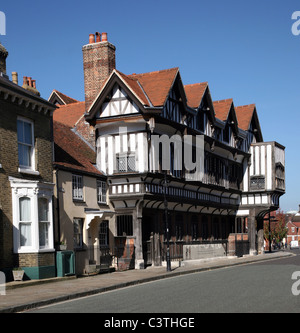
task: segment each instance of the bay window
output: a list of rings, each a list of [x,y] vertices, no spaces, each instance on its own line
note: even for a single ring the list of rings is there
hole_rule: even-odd
[[[23,247],[27,247],[32,245],[32,231],[31,224],[32,226],[31,209],[31,199],[26,197],[21,197],[19,200],[19,216],[20,242],[20,246]]]
[[[12,190],[13,226],[14,224],[13,233],[14,253],[25,253],[50,252],[54,251],[53,232],[52,196],[53,194],[53,184],[47,183],[41,183],[38,181],[19,179],[13,177],[9,177]]]
[[[45,248],[49,247],[49,224],[50,226],[49,217],[49,204],[47,199],[45,198],[39,198],[38,201],[38,207],[39,227],[39,244],[40,248]]]

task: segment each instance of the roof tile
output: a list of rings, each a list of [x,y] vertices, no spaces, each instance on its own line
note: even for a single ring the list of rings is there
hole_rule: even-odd
[[[68,126],[73,127],[74,127],[78,120],[84,115],[85,111],[85,102],[79,102],[75,103],[71,103],[73,104],[59,106],[54,112],[53,116],[53,120],[56,121],[60,122]]]
[[[208,83],[206,82],[202,82],[204,83],[199,83],[187,85],[184,86],[185,91],[187,98],[187,105],[193,108],[198,108],[200,105],[201,101],[208,86]]]
[[[252,118],[255,107],[255,104],[249,104],[251,105],[240,106],[235,108],[239,126],[240,129],[247,131],[249,128]]]
[[[80,171],[101,175],[101,172],[93,165],[96,160],[96,153],[76,134],[72,131],[70,127],[54,120],[53,125],[53,130],[55,150],[55,164]]]
[[[223,121],[225,121],[227,120],[231,105],[232,105],[233,101],[233,99],[224,99],[226,100],[214,101],[213,104],[215,112],[215,117]]]

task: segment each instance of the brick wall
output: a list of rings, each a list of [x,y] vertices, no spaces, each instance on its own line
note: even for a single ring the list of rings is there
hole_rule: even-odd
[[[115,67],[115,46],[108,42],[100,42],[86,45],[82,47],[83,53],[84,81],[85,89],[85,93],[86,111],[87,111],[96,97],[99,93],[102,86],[109,76]]]
[[[38,180],[42,182],[52,182],[52,153],[51,130],[51,118],[48,111],[46,114],[37,110],[33,110],[31,104],[26,105],[25,102],[20,103],[18,98],[12,99],[11,96],[5,96],[0,92],[0,164],[3,166],[0,169],[0,268],[14,266],[13,245],[13,228],[12,205],[12,194],[9,180],[9,176],[15,177],[21,179]],[[18,158],[17,127],[17,117],[20,116],[32,120],[34,124],[35,150],[35,156],[36,170],[40,172],[39,176],[33,176],[19,173],[18,170],[19,165]]]
[[[84,117],[81,117],[81,118],[77,123],[75,128],[82,137],[95,149],[96,144],[95,141],[95,130],[93,126],[86,122]]]
[[[15,265],[13,266],[20,267],[26,267],[47,266],[54,266],[55,264],[55,258],[54,253],[28,253],[24,254],[21,254],[15,255]]]

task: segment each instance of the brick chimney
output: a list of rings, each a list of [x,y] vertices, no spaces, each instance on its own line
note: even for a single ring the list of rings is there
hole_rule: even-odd
[[[22,88],[23,88],[33,93],[38,96],[40,96],[40,92],[36,89],[36,80],[34,80],[30,77],[23,76],[23,84]]]
[[[101,34],[97,32],[96,34],[89,34],[89,44],[83,46],[82,50],[83,52],[84,81],[85,90],[85,94],[86,112],[88,111],[92,103],[99,93],[104,83],[110,75],[115,68],[115,46],[108,42],[107,37],[107,33],[103,33]]]

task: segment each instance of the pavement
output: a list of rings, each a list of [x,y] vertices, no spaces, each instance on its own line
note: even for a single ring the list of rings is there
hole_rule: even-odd
[[[8,282],[5,286],[5,295],[1,295],[0,289],[0,313],[9,313],[22,312],[31,309],[51,304],[105,292],[161,279],[210,270],[260,262],[267,260],[272,260],[295,255],[287,251],[279,251],[265,254],[239,257],[227,257],[187,261],[179,263],[172,263],[172,268],[171,272],[167,272],[165,266],[153,267],[149,267],[139,270],[115,271],[114,272],[84,277],[71,277],[57,278],[16,282]]]

